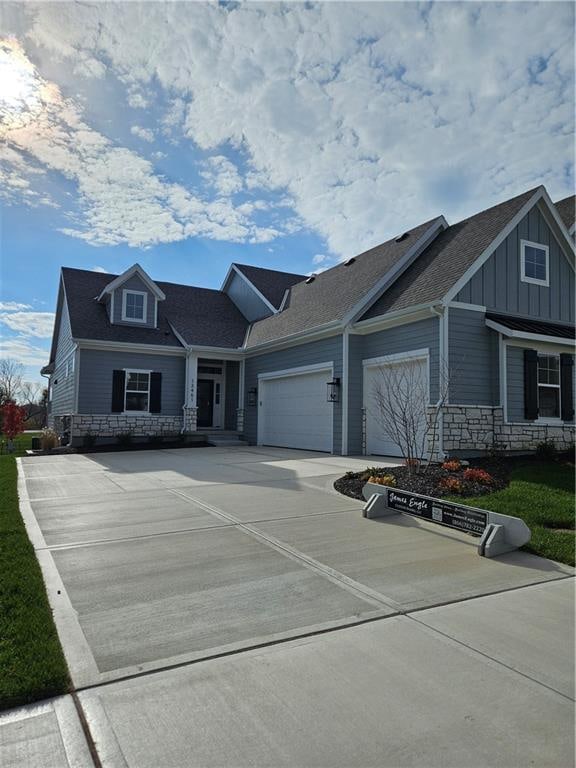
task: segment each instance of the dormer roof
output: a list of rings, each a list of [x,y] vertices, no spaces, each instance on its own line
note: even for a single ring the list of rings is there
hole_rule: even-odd
[[[142,267],[137,262],[134,265],[105,285],[98,297],[98,301],[102,300],[106,294],[110,294],[115,290],[124,284],[127,280],[136,275],[143,281],[152,294],[153,293],[159,301],[164,301],[166,297],[164,293],[154,281],[150,278]]]

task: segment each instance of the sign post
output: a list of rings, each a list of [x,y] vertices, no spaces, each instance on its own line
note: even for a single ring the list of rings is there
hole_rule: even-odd
[[[404,513],[479,537],[478,554],[485,557],[492,557],[513,551],[530,540],[531,531],[521,518],[504,515],[490,511],[446,501],[436,498],[380,486],[375,493],[371,484],[363,490],[367,503],[363,510],[363,516],[369,518],[384,517]]]

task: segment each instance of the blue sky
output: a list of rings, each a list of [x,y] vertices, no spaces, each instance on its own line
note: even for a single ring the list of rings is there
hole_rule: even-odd
[[[232,260],[303,273],[323,269],[442,212],[451,222],[543,182],[554,200],[574,192],[574,7],[572,3],[333,3],[315,4],[93,3],[0,3],[0,52],[1,354],[21,360],[31,381],[47,358],[60,265],[118,273],[138,260],[154,278],[218,288]]]

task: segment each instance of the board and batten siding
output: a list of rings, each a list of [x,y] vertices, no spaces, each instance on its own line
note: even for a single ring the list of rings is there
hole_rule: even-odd
[[[250,322],[266,317],[272,314],[270,309],[239,274],[235,273],[232,278],[226,292],[230,298],[247,320]]]
[[[450,308],[448,322],[450,387],[449,388],[449,402],[453,404],[472,405],[499,405],[499,391],[498,334],[486,326],[485,314],[481,312]]]
[[[79,414],[110,414],[112,401],[112,385],[113,371],[117,369],[139,369],[160,372],[162,376],[161,414],[182,416],[182,408],[184,400],[185,358],[176,356],[84,349],[80,349]]]
[[[524,408],[525,404],[524,393],[524,350],[531,348],[529,342],[526,342],[526,347],[522,347],[506,345],[506,387],[507,409],[507,422],[512,423],[525,423],[530,424],[534,422],[526,420]],[[573,368],[573,394],[574,400],[576,403],[576,364]]]
[[[74,360],[74,371],[67,376],[67,365],[71,357],[75,357],[69,314],[65,298],[62,307],[55,359],[55,369],[50,381],[52,396],[50,410],[51,416],[62,416],[74,413],[75,403],[75,384],[77,373],[77,359]]]
[[[258,374],[284,370],[323,363],[332,363],[334,371],[334,376],[342,378],[342,336],[338,335],[325,339],[247,358],[245,362],[245,392],[244,415],[244,433],[247,440],[252,444],[257,443],[257,429],[258,407],[248,405],[248,393],[250,389],[258,386]],[[342,444],[342,401],[331,404],[334,409],[333,418],[333,453],[341,454]]]
[[[365,360],[422,349],[429,349],[430,375],[430,395],[432,404],[438,399],[439,383],[439,336],[440,318],[431,317],[416,322],[398,326],[366,335],[351,335],[349,350],[349,373],[348,386],[349,390],[348,411],[349,432],[348,437],[348,453],[353,454],[360,454],[362,450],[363,369],[361,361]]]
[[[538,207],[534,207],[455,297],[456,301],[484,306],[489,310],[556,322],[574,323],[574,292],[575,288],[574,271]],[[520,278],[520,243],[523,239],[549,246],[549,287],[523,282]]]
[[[141,327],[155,327],[155,306],[156,298],[141,279],[138,275],[133,275],[114,291],[114,305],[113,309],[114,315],[113,320],[114,324],[129,325]],[[130,321],[122,321],[123,290],[130,290],[147,293],[147,314],[146,323]]]

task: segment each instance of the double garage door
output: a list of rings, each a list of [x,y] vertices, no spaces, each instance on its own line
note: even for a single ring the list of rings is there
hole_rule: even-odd
[[[263,445],[332,452],[332,416],[333,404],[327,401],[327,382],[332,378],[332,368],[327,368],[310,372],[293,373],[260,379],[259,386],[258,443]]]

